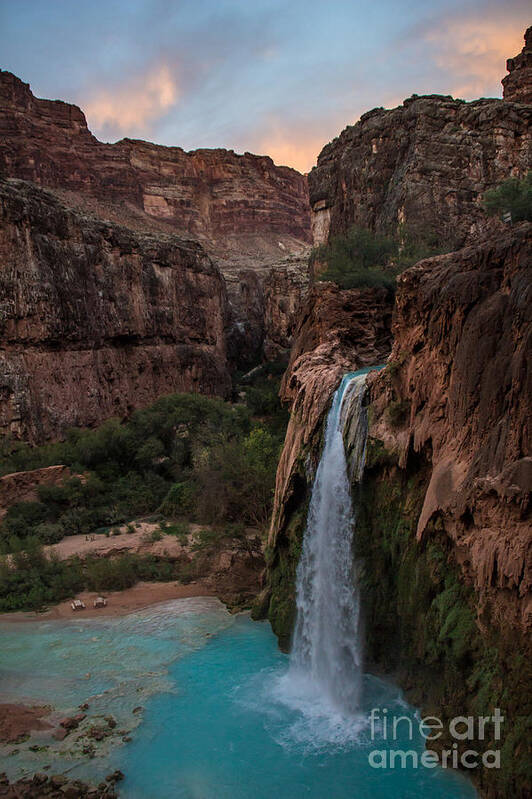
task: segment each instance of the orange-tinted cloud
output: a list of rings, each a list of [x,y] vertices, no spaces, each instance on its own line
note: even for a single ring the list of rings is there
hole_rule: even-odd
[[[100,89],[94,92],[83,104],[89,125],[94,131],[112,131],[130,133],[134,130],[138,131],[149,129],[149,125],[161,116],[178,101],[180,92],[176,80],[168,66],[162,65],[153,69],[142,76],[112,89]]]
[[[255,145],[255,151],[269,155],[277,165],[286,165],[294,168],[303,173],[309,171],[316,164],[317,158],[323,146],[327,143],[328,139],[322,135],[316,135],[311,132],[303,135],[288,128],[284,130],[278,129],[259,139]]]
[[[440,20],[437,27],[425,31],[424,39],[431,46],[435,63],[439,69],[449,73],[449,91],[455,96],[470,99],[493,94],[497,89],[501,94],[500,81],[506,72],[505,67],[506,60],[520,51],[523,45],[523,27],[514,19],[497,17],[466,19],[460,18]]]

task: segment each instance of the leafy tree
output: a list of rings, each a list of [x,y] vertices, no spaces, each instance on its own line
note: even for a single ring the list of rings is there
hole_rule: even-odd
[[[453,249],[452,240],[444,241],[440,234],[417,225],[400,225],[396,239],[359,227],[352,227],[346,235],[333,237],[329,243],[316,249],[311,256],[312,260],[325,263],[327,268],[319,275],[319,280],[331,280],[344,289],[364,287],[382,287],[394,290],[396,276],[419,260]]]
[[[266,525],[270,514],[280,442],[264,429],[258,428],[250,433],[243,441],[226,441],[209,451],[207,459],[198,467],[197,477],[199,485],[198,498],[199,505],[198,509],[200,520],[216,524],[222,520],[235,521],[241,520],[249,524]]]
[[[335,236],[330,243],[318,248],[313,255],[313,259],[325,262],[328,266],[320,276],[320,280],[331,280],[344,289],[360,287],[384,287],[393,288],[395,281],[395,270],[390,266],[391,257],[397,253],[397,244],[390,238],[359,227],[352,227],[345,236]]]
[[[219,520],[238,521],[238,500],[246,496],[246,473],[249,468],[243,442],[258,425],[249,406],[191,394],[174,394],[159,399],[152,406],[134,413],[127,421],[109,420],[95,430],[69,430],[64,441],[32,448],[4,438],[0,450],[0,474],[63,463],[79,473],[60,485],[40,486],[37,491],[39,501],[18,503],[11,507],[0,526],[0,552],[7,552],[22,548],[26,539],[34,537],[44,544],[55,543],[62,535],[85,534],[126,522],[159,509],[170,517],[198,515],[198,496],[203,491],[209,464],[213,481],[228,480],[223,507],[212,513]],[[277,444],[284,434],[286,416],[277,399],[279,365],[267,365],[260,378],[268,392],[256,402],[263,412],[260,423],[264,428],[268,427]],[[270,486],[274,478],[277,456],[270,459],[263,485]],[[214,484],[213,497],[225,493]],[[224,465],[221,459],[227,455],[230,463]],[[251,517],[248,504],[246,519]]]
[[[513,177],[506,180],[497,187],[485,192],[483,199],[483,205],[488,214],[492,216],[501,216],[507,213],[511,214],[511,222],[532,221],[532,171],[529,171],[525,177],[521,179]]]

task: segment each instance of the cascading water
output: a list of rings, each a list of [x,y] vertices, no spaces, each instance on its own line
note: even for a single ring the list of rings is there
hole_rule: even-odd
[[[350,479],[359,481],[363,473],[367,438],[367,416],[363,401],[368,370],[345,375],[335,394],[327,420],[324,448],[314,481],[301,557],[297,571],[297,616],[290,663],[290,681],[304,683],[306,688],[338,713],[352,716],[359,709],[362,677],[362,648],[360,597],[353,565],[353,538],[355,519],[351,498]],[[344,431],[347,436],[350,454],[348,467],[344,444]]]

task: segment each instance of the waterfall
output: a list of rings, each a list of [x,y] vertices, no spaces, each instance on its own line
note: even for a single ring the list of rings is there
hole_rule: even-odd
[[[359,481],[363,474],[367,436],[367,413],[363,403],[368,369],[344,377],[333,398],[326,425],[324,448],[314,481],[303,542],[302,552],[297,571],[297,616],[290,662],[290,680],[304,682],[312,692],[336,712],[351,715],[359,709],[362,677],[362,638],[359,590],[353,564],[353,540],[355,517],[351,497],[350,480]],[[349,446],[349,468],[344,447],[344,432]]]

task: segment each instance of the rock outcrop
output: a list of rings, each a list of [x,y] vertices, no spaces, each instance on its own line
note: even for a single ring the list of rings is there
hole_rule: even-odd
[[[264,316],[265,324],[263,349],[266,359],[272,360],[289,354],[295,327],[298,321],[301,305],[309,289],[309,272],[307,259],[294,257],[272,268],[264,282],[264,299],[265,307]]]
[[[70,468],[63,465],[55,465],[26,471],[7,474],[0,478],[0,521],[11,505],[19,502],[36,501],[38,486],[44,486],[57,485],[62,483],[71,476]]]
[[[461,247],[473,236],[484,230],[488,223],[480,202],[483,192],[511,176],[523,176],[532,165],[530,138],[532,107],[508,100],[486,99],[469,102],[436,95],[413,96],[393,110],[375,109],[363,115],[357,124],[348,127],[320,152],[316,167],[308,174],[314,244],[326,243],[331,235],[345,233],[353,224],[396,236],[404,226],[415,235],[437,234],[443,246],[450,250]]]
[[[523,223],[500,238],[453,253],[424,261],[399,276],[394,325],[394,345],[387,370],[372,378],[371,395],[374,412],[371,436],[396,457],[399,468],[408,469],[409,458],[423,457],[430,465],[430,477],[417,525],[417,539],[422,542],[436,519],[452,543],[463,577],[475,587],[479,617],[486,611],[492,624],[532,631],[532,526],[530,522],[532,475],[532,224]]]
[[[10,782],[5,773],[0,773],[0,798],[5,799],[42,799],[47,796],[51,799],[117,799],[118,795],[116,785],[124,776],[121,772],[117,771],[107,777],[105,781],[96,786],[91,785],[75,779],[71,779],[61,774],[50,775],[45,772],[39,772],[31,777],[26,777]]]
[[[521,103],[532,104],[532,25],[525,33],[525,44],[520,54],[513,58],[508,59],[506,66],[509,73],[502,81],[503,89],[503,98],[508,101]]]
[[[264,312],[264,283],[272,268],[283,267],[283,260],[306,254],[310,241],[310,220],[306,177],[291,168],[276,166],[269,157],[218,149],[186,152],[181,147],[166,147],[127,138],[112,144],[99,142],[90,132],[83,112],[73,104],[34,98],[29,86],[9,72],[0,71],[0,176],[20,178],[53,190],[68,205],[80,209],[83,213],[108,220],[141,232],[176,234],[199,240],[225,276],[232,314],[228,323],[233,349],[230,359],[248,365],[263,356],[262,345],[265,327],[274,325],[273,320],[256,317],[257,310]],[[301,277],[307,277],[306,263],[301,259]],[[291,294],[286,301],[294,302]]]
[[[477,750],[502,748],[501,770],[477,769],[470,773],[486,797],[515,799],[530,796],[531,785],[524,766],[531,753],[525,730],[530,716],[532,601],[532,531],[530,498],[532,490],[532,225],[524,222],[500,236],[450,254],[420,262],[399,277],[394,323],[394,347],[386,370],[369,378],[371,403],[367,466],[361,495],[357,531],[358,556],[364,559],[369,660],[396,672],[416,703],[449,719],[457,715],[486,715],[498,706],[506,717],[503,740],[474,740]]]
[[[275,166],[271,158],[247,153],[240,155],[220,149],[185,152],[182,148],[161,146],[138,140],[124,139],[114,144],[99,142],[89,131],[84,114],[77,106],[59,101],[44,100],[34,97],[29,86],[11,73],[0,71],[0,174],[33,182],[44,187],[71,191],[82,197],[93,199],[93,207],[100,202],[121,217],[117,221],[123,222],[130,217],[162,223],[161,229],[190,234],[219,244],[220,249],[237,249],[227,237],[258,235],[285,237],[304,242],[309,240],[308,205],[305,177],[291,168]]]
[[[171,235],[142,233],[68,209],[52,194],[24,181],[6,180],[0,185],[0,293],[2,298],[0,368],[0,430],[35,442],[59,435],[68,427],[93,425],[112,415],[120,416],[152,402],[157,396],[175,391],[194,391],[225,396],[231,388],[226,355],[226,331],[229,313],[223,276],[198,243]]]

